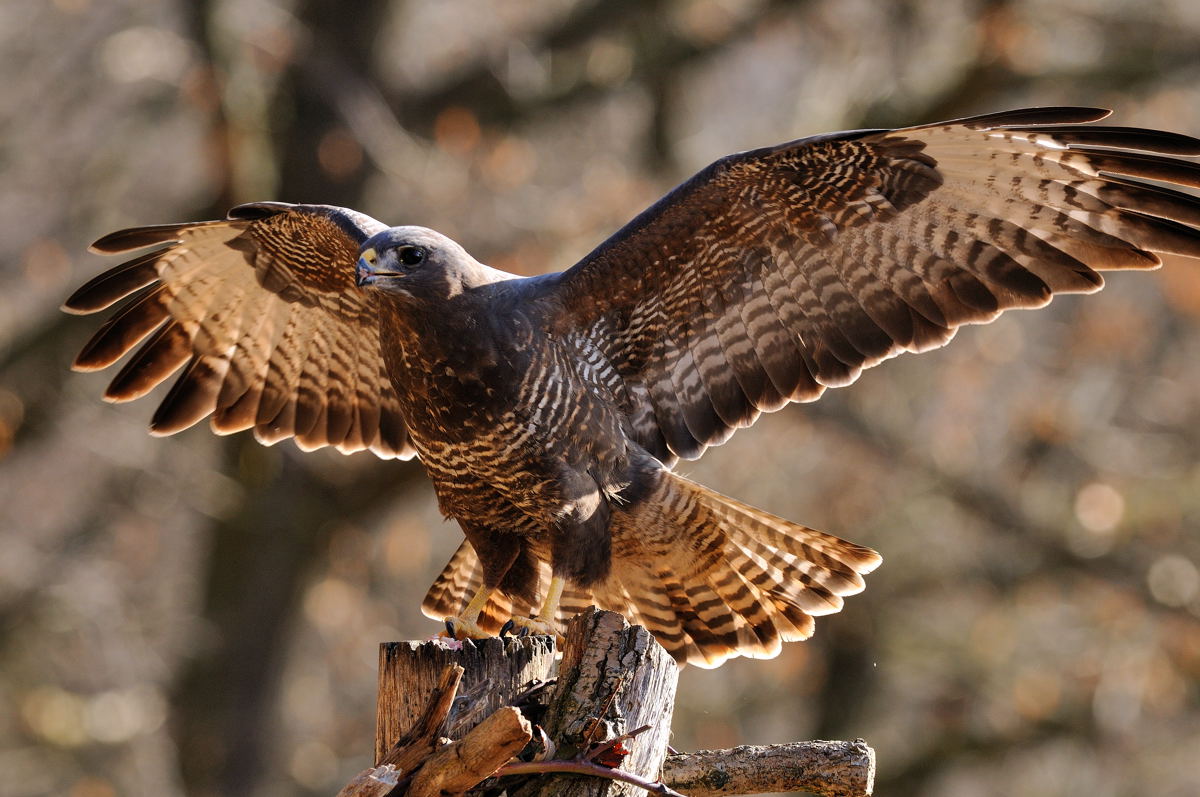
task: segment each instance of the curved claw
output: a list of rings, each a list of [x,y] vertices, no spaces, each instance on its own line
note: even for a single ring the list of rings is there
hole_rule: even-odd
[[[531,635],[545,635],[554,637],[560,647],[565,643],[565,639],[559,634],[557,629],[552,622],[529,617],[514,617],[512,621],[514,626],[520,629],[516,634],[520,637],[525,637]]]
[[[462,617],[447,617],[445,621],[445,636],[461,641],[492,638],[494,635],[486,632],[475,622],[470,619]]]
[[[499,632],[499,636],[503,638],[507,635],[513,632],[514,626],[514,621],[510,618],[501,628]]]

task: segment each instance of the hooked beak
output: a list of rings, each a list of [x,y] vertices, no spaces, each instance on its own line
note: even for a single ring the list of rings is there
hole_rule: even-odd
[[[358,287],[363,287],[371,284],[375,275],[373,264],[378,259],[373,248],[364,251],[358,260],[356,266],[356,283]]]
[[[371,284],[375,275],[373,269],[364,259],[360,257],[356,265],[356,286],[363,287]]]
[[[356,264],[355,275],[356,285],[360,287],[371,286],[377,283],[382,277],[404,277],[403,273],[378,269],[378,257],[374,247],[363,251]]]

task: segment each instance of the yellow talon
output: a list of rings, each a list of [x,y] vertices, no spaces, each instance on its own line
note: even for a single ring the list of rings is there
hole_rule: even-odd
[[[560,577],[554,576],[551,580],[546,597],[536,618],[513,617],[506,628],[513,627],[527,629],[526,633],[554,636],[560,647],[566,641],[557,631],[556,614],[566,582]],[[484,631],[478,624],[479,617],[491,596],[493,590],[485,586],[480,588],[468,604],[459,615],[445,618],[445,630],[438,635],[460,640],[469,639],[485,639],[495,636]]]
[[[478,624],[478,618],[489,599],[493,590],[483,585],[459,615],[445,618],[446,632],[439,632],[440,635],[460,640],[467,639],[485,639],[494,636],[483,631]]]
[[[513,625],[522,629],[528,629],[528,633],[535,635],[551,635],[562,641],[562,637],[558,635],[555,623],[544,621],[538,618],[533,618],[513,617],[512,620]]]
[[[560,647],[566,641],[558,632],[555,618],[565,585],[564,579],[558,576],[553,576],[550,583],[545,600],[536,618],[512,617],[512,623],[516,626],[527,629],[531,634],[554,636]]]
[[[445,631],[440,631],[438,635],[461,641],[467,639],[486,639],[495,636],[484,631],[478,624],[463,616],[449,617],[445,619]]]

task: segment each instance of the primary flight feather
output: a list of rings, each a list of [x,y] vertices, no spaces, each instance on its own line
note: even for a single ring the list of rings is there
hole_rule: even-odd
[[[154,249],[91,280],[65,302],[67,311],[92,314],[136,293],[96,334],[76,359],[77,370],[106,368],[137,347],[105,392],[113,402],[135,399],[183,369],[151,421],[154,434],[172,434],[208,416],[219,434],[249,429],[267,445],[292,436],[300,446],[423,460],[445,514],[458,520],[467,538],[425,597],[423,610],[461,635],[495,634],[509,618],[538,631],[551,631],[592,602],[646,626],[678,661],[714,667],[730,656],[776,656],[783,641],[810,637],[814,616],[836,612],[880,560],[878,553],[723,497],[670,471],[678,458],[694,458],[758,416],[854,381],[863,369],[904,351],[923,351],[945,344],[962,324],[988,322],[1008,308],[1044,306],[1056,293],[1095,292],[1103,270],[1156,268],[1163,253],[1200,257],[1200,199],[1160,183],[1200,188],[1200,165],[1176,156],[1200,155],[1200,140],[1162,131],[1090,125],[1108,112],[1089,108],[1034,108],[910,128],[827,134],[723,158],[682,184],[565,272],[527,279],[486,267],[445,236],[421,227],[389,227],[358,212],[330,206],[257,203],[236,207],[226,220],[128,229],[103,237],[92,247],[103,254]]]

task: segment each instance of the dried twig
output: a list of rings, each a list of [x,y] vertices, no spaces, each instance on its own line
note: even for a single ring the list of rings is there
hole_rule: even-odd
[[[611,707],[625,680],[625,675],[620,675],[617,679],[597,716],[595,721],[588,726],[583,740],[583,749],[586,750],[593,744],[593,738],[596,732],[603,726],[604,718],[608,714]]]
[[[663,783],[656,781],[652,781],[630,772],[606,767],[591,762],[579,760],[551,760],[539,762],[515,762],[504,765],[494,772],[494,776],[499,777],[519,775],[558,773],[565,774],[577,774],[625,782],[642,788],[653,794],[665,795],[669,797],[686,797]]]
[[[400,779],[400,774],[393,765],[387,764],[365,770],[357,775],[338,793],[337,797],[385,797],[393,791]]]
[[[445,794],[459,794],[473,787],[488,777],[500,766],[517,754],[531,739],[531,725],[515,707],[505,707],[496,711],[469,732],[460,740],[438,749],[415,774],[406,792],[407,797],[434,797]]]
[[[442,672],[437,687],[431,692],[428,704],[412,728],[393,745],[377,766],[361,772],[339,793],[339,797],[381,797],[392,792],[411,777],[411,773],[436,750],[452,704],[464,671],[461,666],[451,665]]]
[[[558,679],[555,676],[546,680],[535,680],[523,691],[513,698],[512,705],[519,706],[543,692],[548,688],[556,684]]]
[[[586,752],[582,757],[583,760],[594,761],[598,758],[618,745],[635,737],[651,729],[653,726],[649,724],[645,724],[634,730],[617,736],[612,739],[605,742]]]

